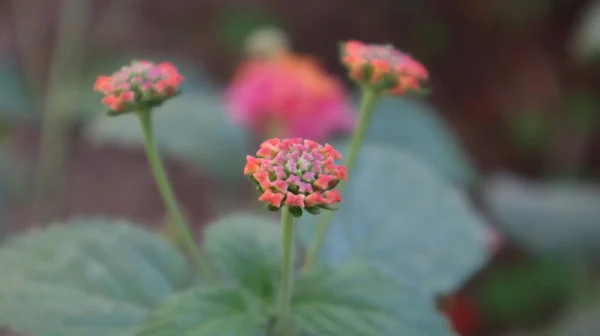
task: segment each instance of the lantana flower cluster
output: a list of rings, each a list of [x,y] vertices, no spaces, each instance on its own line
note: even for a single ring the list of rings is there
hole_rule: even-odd
[[[327,73],[313,59],[283,52],[266,59],[248,61],[241,65],[236,75],[227,89],[226,98],[230,115],[233,121],[252,131],[257,137],[264,138],[278,137],[289,138],[299,137],[321,141],[336,133],[349,133],[354,129],[355,118],[349,97],[341,82]]]
[[[348,70],[351,78],[364,86],[370,87],[383,93],[395,95],[401,95],[408,91],[421,91],[421,82],[427,80],[429,75],[425,67],[409,55],[396,50],[392,45],[366,44],[356,41],[349,41],[342,44],[341,57],[342,61]]]
[[[161,105],[166,100],[173,97],[179,93],[179,86],[183,82],[184,78],[172,64],[165,62],[157,64],[147,61],[134,61],[129,65],[125,66],[110,76],[99,76],[96,81],[94,88],[97,91],[102,92],[105,96],[101,102],[109,107],[109,114],[119,114],[133,111],[145,108],[150,108]]]
[[[268,204],[268,208],[273,211],[279,210],[282,206],[287,205],[294,216],[300,216],[304,210],[312,214],[320,213],[320,209],[335,210],[334,205],[342,201],[340,194],[335,188],[339,182],[347,179],[346,167],[340,165],[336,165],[334,161],[343,157],[330,144],[323,146],[313,141],[298,138],[281,140],[277,138],[273,138],[264,142],[256,153],[257,157],[247,156],[247,162],[243,173],[256,183],[261,194],[259,200]]]

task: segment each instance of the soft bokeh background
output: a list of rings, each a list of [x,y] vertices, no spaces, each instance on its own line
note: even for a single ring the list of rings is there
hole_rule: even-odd
[[[349,38],[378,43],[389,42],[423,62],[430,71],[432,94],[422,99],[387,99],[381,102],[368,138],[400,146],[429,164],[460,189],[467,190],[502,238],[502,244],[493,261],[458,293],[445,293],[439,305],[453,320],[461,335],[525,335],[588,336],[600,334],[599,288],[595,286],[600,242],[600,141],[598,120],[600,84],[600,1],[594,0],[327,0],[283,1],[151,0],[0,0],[0,126],[1,130],[0,195],[2,202],[0,235],[75,216],[96,215],[128,218],[160,230],[166,221],[163,207],[146,163],[136,120],[104,117],[99,95],[91,91],[97,75],[110,73],[133,58],[172,61],[186,77],[185,93],[156,113],[157,136],[165,154],[174,187],[199,234],[204,223],[234,207],[254,207],[252,187],[238,183],[245,153],[256,145],[247,133],[228,119],[221,93],[247,55],[248,37],[258,28],[275,27],[285,33],[292,51],[315,56],[330,73],[346,81],[348,90],[354,90],[338,60],[338,42]]]

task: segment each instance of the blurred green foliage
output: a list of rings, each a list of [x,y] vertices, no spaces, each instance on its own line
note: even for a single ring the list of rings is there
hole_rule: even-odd
[[[566,261],[559,258],[544,257],[546,258],[521,261],[497,267],[488,274],[489,280],[474,294],[486,321],[490,322],[507,324],[512,326],[523,325],[543,319],[548,310],[563,306],[573,299],[581,282],[579,269],[570,261]]]
[[[583,336],[596,335],[600,330],[600,308],[597,304],[592,306],[588,305],[582,305],[571,308],[565,315],[564,317],[554,323],[553,330],[549,335],[554,336]]]
[[[251,33],[260,28],[268,26],[281,26],[276,16],[269,12],[266,8],[256,5],[238,5],[234,7],[225,7],[221,12],[217,20],[217,35],[220,41],[225,42],[227,47],[234,51],[239,53],[246,39]]]
[[[576,58],[583,63],[597,62],[600,58],[600,1],[594,0],[589,2],[587,6],[581,11],[581,18],[575,30],[571,44],[572,52]]]
[[[570,124],[574,127],[576,131],[588,133],[599,130],[598,123],[599,111],[598,109],[600,106],[596,97],[590,90],[574,90],[567,93],[566,98],[565,107],[564,109]]]
[[[521,151],[529,154],[537,152],[545,148],[552,134],[550,122],[544,112],[534,108],[521,111],[510,118],[508,127],[513,140]]]

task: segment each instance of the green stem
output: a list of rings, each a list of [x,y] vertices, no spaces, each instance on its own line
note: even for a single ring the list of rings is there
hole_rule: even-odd
[[[293,282],[294,262],[294,218],[290,213],[288,207],[284,206],[281,211],[282,211],[281,222],[283,230],[282,242],[283,246],[283,258],[282,273],[277,320],[275,327],[275,334],[281,336],[288,336],[287,331],[289,320]]]
[[[352,138],[348,155],[345,162],[348,174],[352,173],[356,162],[359,150],[364,140],[365,133],[368,126],[376,103],[380,97],[380,93],[374,89],[363,88],[362,93],[362,100],[359,115],[359,121]],[[334,213],[333,211],[327,211],[320,216],[317,226],[317,231],[314,239],[307,252],[305,264],[305,270],[313,266],[316,261],[317,256],[331,225]],[[337,188],[342,195],[346,183],[341,183]]]
[[[210,281],[214,280],[210,269],[208,265],[204,260],[193,238],[192,234],[180,209],[171,187],[160,157],[153,133],[152,116],[152,111],[148,109],[137,112],[143,131],[147,156],[150,167],[171,219],[168,224],[174,226],[168,230],[171,232],[176,232],[181,239],[185,248],[205,278]]]
[[[74,97],[66,97],[61,90],[64,85],[72,85],[79,79],[85,54],[86,29],[89,19],[91,0],[61,0],[59,8],[59,19],[57,36],[52,55],[44,103],[39,151],[38,171],[35,182],[34,211],[37,222],[42,224],[58,216],[63,206],[63,188],[66,179],[65,168],[65,162],[67,158],[68,136],[69,127],[66,112],[73,107]],[[33,63],[36,59],[34,55],[29,55],[26,60]],[[15,11],[26,10],[15,3]]]

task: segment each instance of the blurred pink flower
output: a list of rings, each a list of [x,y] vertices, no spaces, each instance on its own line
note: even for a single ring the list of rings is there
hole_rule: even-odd
[[[255,60],[242,64],[226,93],[226,97],[231,117],[234,121],[246,127],[260,137],[296,137],[309,138],[318,141],[323,140],[335,132],[352,132],[355,119],[347,94],[340,82],[328,74],[312,59],[287,53],[282,53],[266,60]]]

